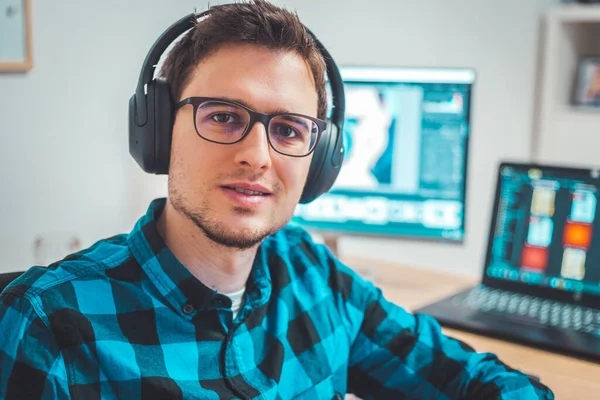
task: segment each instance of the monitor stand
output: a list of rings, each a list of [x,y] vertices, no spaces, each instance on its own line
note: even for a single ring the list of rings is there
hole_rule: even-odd
[[[324,244],[328,247],[334,256],[338,258],[340,257],[338,243],[339,237],[340,236],[328,234],[330,235],[325,234],[327,235],[323,235],[323,240]]]
[[[365,264],[359,261],[360,262],[351,262],[348,266],[353,269],[366,280],[371,282],[375,284],[377,281],[377,268],[372,265]],[[330,234],[322,234],[323,243],[327,246],[335,257],[341,260],[340,254],[339,243],[339,236]],[[342,262],[346,262],[343,259]]]

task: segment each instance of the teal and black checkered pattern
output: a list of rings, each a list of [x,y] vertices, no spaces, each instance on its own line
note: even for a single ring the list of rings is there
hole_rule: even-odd
[[[33,267],[11,284],[0,296],[0,399],[236,399],[322,399],[341,398],[350,391],[366,399],[553,399],[549,389],[501,363],[494,355],[477,353],[463,343],[443,336],[438,325],[431,317],[411,314],[385,300],[381,292],[334,258],[324,246],[312,242],[307,232],[290,225],[262,242],[255,259],[242,307],[234,320],[229,298],[201,284],[171,253],[158,234],[155,221],[165,205],[165,199],[155,200],[130,234],[109,238],[46,268]]]

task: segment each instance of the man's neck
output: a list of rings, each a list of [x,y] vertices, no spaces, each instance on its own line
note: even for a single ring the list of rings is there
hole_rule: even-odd
[[[242,289],[245,285],[251,270],[258,246],[245,250],[227,247],[216,243],[209,239],[193,222],[173,208],[172,204],[167,200],[165,207],[157,222],[157,228],[167,246],[175,256],[190,272],[194,276],[205,285],[221,293],[232,293]]]

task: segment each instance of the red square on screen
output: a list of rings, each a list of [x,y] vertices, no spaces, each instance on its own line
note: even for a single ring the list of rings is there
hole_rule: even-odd
[[[564,246],[588,249],[590,245],[591,241],[592,231],[592,224],[584,223],[569,221],[568,220],[565,226],[563,242]]]
[[[548,247],[540,247],[525,245],[523,249],[521,260],[521,264],[523,268],[532,269],[540,271],[545,270],[547,266],[548,260]]]

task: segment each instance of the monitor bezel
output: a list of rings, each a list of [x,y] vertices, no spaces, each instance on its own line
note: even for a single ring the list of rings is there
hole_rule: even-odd
[[[463,206],[461,226],[462,232],[459,238],[410,234],[379,232],[360,232],[355,230],[338,228],[334,226],[320,227],[318,222],[314,225],[310,222],[295,222],[308,231],[327,236],[367,237],[387,239],[396,239],[409,240],[417,242],[443,243],[451,245],[463,245],[467,236],[467,192],[469,177],[469,161],[470,143],[472,132],[472,115],[477,73],[475,69],[470,67],[437,67],[415,66],[385,66],[345,64],[339,66],[340,74],[344,83],[359,84],[395,82],[400,83],[433,84],[437,83],[446,84],[469,85],[469,101],[465,118],[467,122],[469,131],[464,145],[464,171],[461,191],[463,196],[462,202]]]
[[[494,233],[496,229],[500,199],[500,193],[502,178],[501,174],[503,169],[507,167],[514,168],[520,170],[539,169],[560,174],[574,174],[598,176],[600,170],[593,168],[572,167],[563,165],[553,165],[541,163],[501,162],[497,168],[496,179],[496,184],[492,215],[490,221],[486,254],[482,272],[482,283],[487,286],[531,295],[588,307],[599,308],[598,303],[600,295],[573,291],[567,291],[544,286],[539,286],[517,281],[508,280],[491,277],[487,275],[487,269],[491,262]]]

